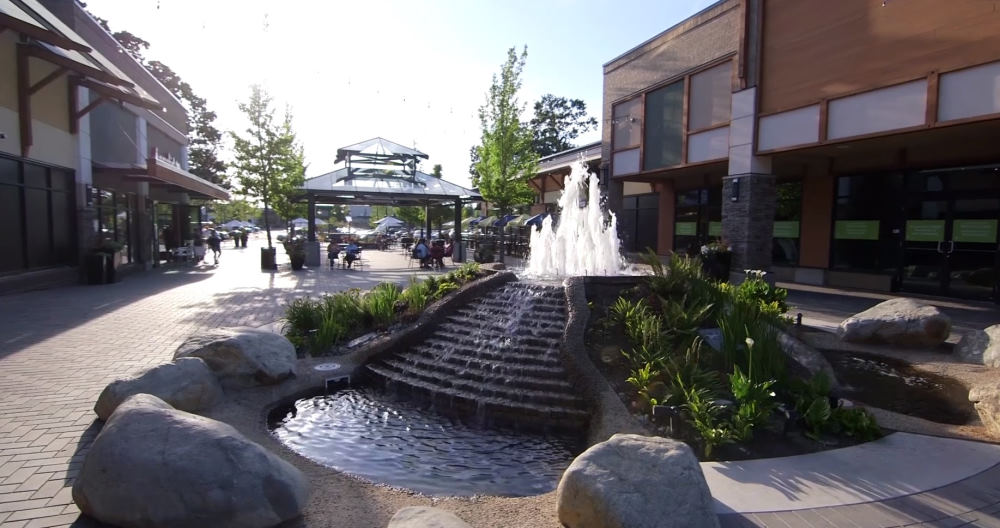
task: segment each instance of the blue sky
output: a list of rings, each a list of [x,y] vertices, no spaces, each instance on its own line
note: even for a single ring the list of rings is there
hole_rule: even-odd
[[[165,62],[181,75],[220,117],[216,124],[223,130],[241,130],[245,125],[236,104],[247,97],[250,83],[263,84],[282,108],[287,104],[294,115],[295,126],[306,153],[309,177],[332,170],[336,149],[377,135],[425,151],[431,158],[421,166],[427,172],[435,162],[443,164],[445,178],[468,186],[468,150],[480,139],[477,110],[509,47],[529,46],[521,99],[527,106],[525,119],[530,119],[531,103],[545,93],[585,100],[590,114],[599,119],[602,100],[602,64],[714,2],[710,0],[606,1],[587,0],[439,1],[384,0],[379,2],[219,0],[88,0],[88,10],[108,20],[113,30],[126,29],[152,43],[146,57]],[[597,141],[600,135],[594,131],[579,142]]]

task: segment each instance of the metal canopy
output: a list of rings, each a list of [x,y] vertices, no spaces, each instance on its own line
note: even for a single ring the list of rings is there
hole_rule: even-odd
[[[338,149],[335,163],[346,161],[347,178],[362,177],[367,177],[384,173],[397,171],[406,176],[414,176],[420,158],[427,159],[428,155],[414,149],[408,148],[383,138],[378,137]]]
[[[399,171],[380,170],[376,173],[350,176],[346,167],[322,175],[307,179],[302,188],[307,198],[314,199],[316,203],[340,204],[394,205],[398,206],[415,205],[426,205],[430,203],[454,203],[456,199],[465,202],[482,201],[481,195],[474,191],[416,170],[412,175]]]

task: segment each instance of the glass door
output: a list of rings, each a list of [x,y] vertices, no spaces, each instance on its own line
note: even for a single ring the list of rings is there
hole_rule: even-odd
[[[947,246],[943,248],[946,258],[947,274],[945,278],[945,291],[950,295],[973,298],[996,298],[997,276],[997,213],[1000,208],[1000,198],[962,198],[951,201]]]
[[[902,290],[931,294],[983,299],[997,299],[998,239],[998,219],[1000,215],[1000,172],[993,168],[908,174],[900,276]]]

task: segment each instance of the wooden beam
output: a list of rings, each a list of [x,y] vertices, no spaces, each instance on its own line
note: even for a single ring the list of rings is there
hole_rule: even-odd
[[[8,28],[19,33],[43,42],[57,46],[61,48],[83,52],[88,52],[93,51],[87,46],[79,43],[56,33],[23,21],[8,14],[0,13],[0,32]]]
[[[60,67],[36,83],[30,86],[29,91],[29,95],[33,95],[50,83],[55,80],[63,74],[67,72],[67,68],[63,67]]]
[[[98,98],[89,103],[89,104],[80,110],[73,112],[73,118],[76,122],[82,117],[101,104],[105,99],[104,95],[99,95]]]
[[[18,45],[16,52],[16,66],[18,109],[20,133],[21,151],[21,156],[27,158],[33,142],[32,131],[30,97],[30,75],[29,58],[24,45]]]
[[[89,79],[83,78],[78,78],[73,81],[76,85],[85,87],[96,92],[106,98],[127,102],[133,105],[154,110],[161,110],[162,108],[158,102],[145,99],[136,95],[120,91]]]
[[[925,122],[928,126],[932,126],[937,123],[939,102],[939,73],[935,71],[929,74],[927,80],[927,102]]]
[[[29,55],[76,72],[103,82],[128,88],[134,87],[133,83],[123,79],[104,71],[73,60],[40,47],[18,44],[26,50]]]
[[[685,165],[688,161],[688,150],[690,122],[689,116],[690,110],[691,84],[691,76],[689,75],[684,77],[684,81],[682,99],[682,133],[681,138],[682,142],[681,147],[681,163]]]
[[[819,143],[825,143],[828,138],[828,117],[829,111],[827,98],[820,101],[819,112],[819,125],[818,135]]]

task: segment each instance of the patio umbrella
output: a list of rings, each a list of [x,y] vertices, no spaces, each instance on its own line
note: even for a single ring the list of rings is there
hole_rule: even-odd
[[[496,221],[494,225],[501,227],[505,226],[509,222],[517,217],[517,215],[505,215]]]
[[[463,230],[476,225],[480,223],[482,219],[481,217],[471,217],[463,220],[462,223]]]
[[[542,222],[546,217],[551,216],[549,213],[540,213],[529,218],[525,220],[524,225],[529,225],[539,227],[541,226]]]
[[[387,227],[397,227],[406,224],[401,220],[393,216],[387,216],[375,222],[376,225],[380,226],[384,225]]]
[[[489,217],[482,219],[477,225],[482,228],[489,227],[493,227],[496,222],[497,222],[498,218],[494,216],[489,216]]]

